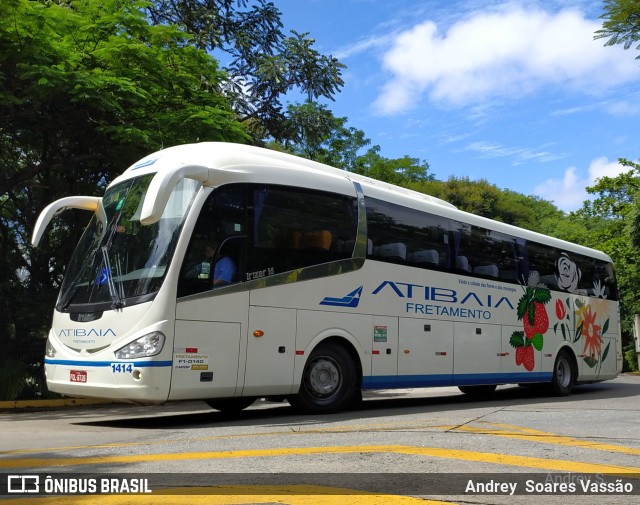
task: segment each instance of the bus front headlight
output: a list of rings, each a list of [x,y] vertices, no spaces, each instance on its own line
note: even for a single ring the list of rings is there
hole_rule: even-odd
[[[165,336],[160,332],[153,332],[139,338],[114,352],[116,358],[121,359],[129,359],[147,357],[153,356],[159,354],[162,350],[165,340]]]
[[[53,358],[55,357],[57,352],[55,348],[51,343],[49,339],[50,338],[47,338],[46,343],[46,348],[45,353],[46,357]]]

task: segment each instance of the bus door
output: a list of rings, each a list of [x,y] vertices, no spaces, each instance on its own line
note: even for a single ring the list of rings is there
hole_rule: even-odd
[[[245,291],[246,236],[247,232],[244,205],[244,188],[240,186],[230,186],[217,189],[208,196],[200,211],[184,256],[177,289],[177,299],[172,382],[170,399],[195,398],[215,398],[239,396],[242,386],[242,376],[238,370],[244,370],[249,293]]]
[[[246,396],[287,394],[291,393],[295,358],[296,310],[276,307],[250,306],[244,384],[242,395]]]
[[[248,294],[241,292],[217,296],[187,299],[178,302],[176,316],[172,379],[169,399],[214,398],[218,397],[239,396],[238,371],[241,367],[242,329],[242,319],[246,318],[246,308],[248,304]]]

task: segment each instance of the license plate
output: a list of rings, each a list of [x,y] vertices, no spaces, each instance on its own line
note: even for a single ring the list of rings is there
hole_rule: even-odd
[[[77,382],[86,383],[87,381],[87,373],[86,371],[78,370],[70,370],[70,381],[73,382]]]

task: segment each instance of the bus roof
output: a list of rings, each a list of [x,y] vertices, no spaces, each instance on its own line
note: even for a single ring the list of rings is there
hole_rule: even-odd
[[[602,252],[545,235],[459,210],[453,205],[441,199],[286,153],[248,145],[219,142],[205,142],[175,146],[150,154],[132,165],[120,176],[115,179],[112,185],[133,177],[148,174],[157,174],[162,177],[171,175],[185,167],[197,168],[197,179],[207,186],[217,186],[231,182],[252,182],[294,185],[343,193],[353,187],[353,182],[359,183],[366,195],[428,212],[488,229],[611,262],[611,258]]]
[[[219,170],[232,167],[243,166],[250,170],[250,166],[254,165],[262,178],[271,176],[274,183],[282,183],[284,175],[289,175],[291,169],[321,176],[331,176],[389,190],[419,200],[451,208],[456,208],[451,204],[438,198],[350,172],[286,153],[258,147],[240,144],[219,142],[203,142],[203,143],[179,145],[152,153],[129,167],[114,183],[119,182],[124,178],[174,169],[183,165],[198,165]],[[267,173],[263,170],[268,167],[272,170]],[[318,182],[312,187],[317,187]]]

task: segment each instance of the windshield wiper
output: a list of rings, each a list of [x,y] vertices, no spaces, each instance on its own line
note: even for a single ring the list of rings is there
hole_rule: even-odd
[[[108,246],[105,245],[101,247],[102,254],[108,288],[109,292],[112,302],[111,309],[119,309],[125,306],[120,295],[116,289],[115,284],[113,280],[113,273],[111,268],[110,261],[108,255]]]

